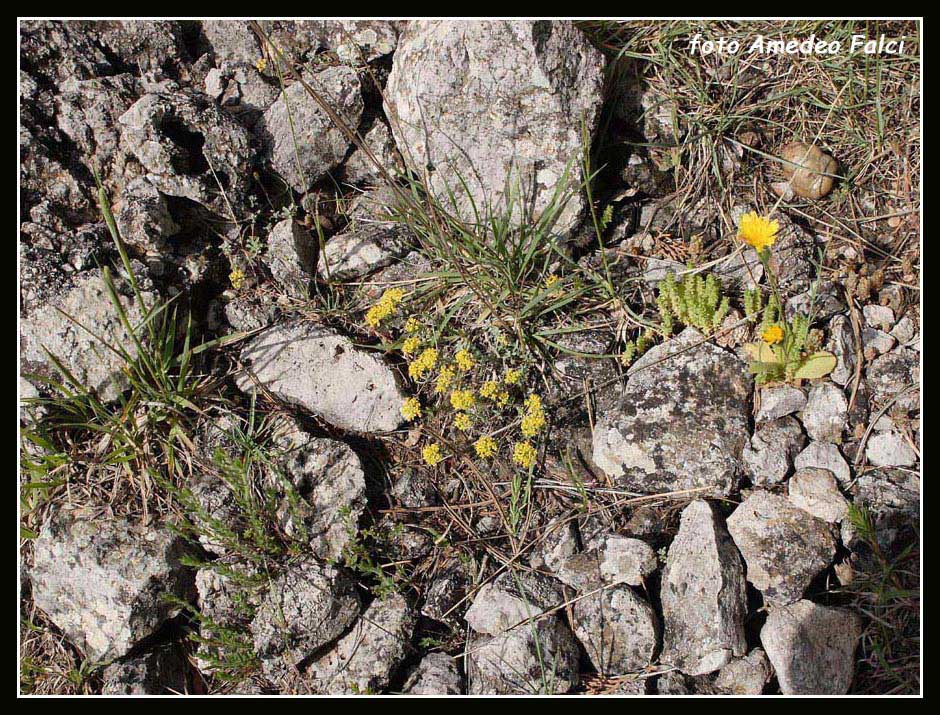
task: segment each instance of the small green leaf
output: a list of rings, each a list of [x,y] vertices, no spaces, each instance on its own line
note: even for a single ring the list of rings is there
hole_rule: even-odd
[[[795,372],[794,377],[800,379],[813,379],[822,377],[828,374],[836,367],[837,359],[833,354],[826,351],[819,351],[809,356]]]

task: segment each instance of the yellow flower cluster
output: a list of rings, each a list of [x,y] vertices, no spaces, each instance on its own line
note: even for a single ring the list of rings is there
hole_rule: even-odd
[[[471,409],[475,403],[474,393],[470,390],[454,390],[450,396],[450,401],[452,406],[455,410],[464,411]]]
[[[497,445],[494,439],[488,435],[484,435],[477,440],[474,444],[474,448],[478,456],[483,459],[489,458],[496,454],[497,450]]]
[[[245,276],[244,272],[239,268],[234,268],[229,275],[229,279],[230,283],[235,290],[240,289],[244,282]]]
[[[741,217],[739,223],[738,238],[753,247],[756,251],[761,252],[773,245],[776,239],[776,235],[779,230],[779,223],[766,217],[760,216],[755,212],[748,212]]]
[[[404,355],[411,355],[417,352],[420,346],[420,340],[416,335],[408,338],[403,342],[402,351]]]
[[[265,57],[261,57],[256,60],[255,64],[256,68],[259,72],[264,72],[267,66],[267,60]]]
[[[413,317],[409,317],[406,322],[404,326],[404,331],[409,334],[415,333],[419,330],[421,326],[418,320]]]
[[[465,412],[458,412],[455,417],[454,424],[457,429],[466,432],[471,428],[471,417]]]
[[[422,456],[425,462],[430,466],[435,466],[443,461],[443,457],[440,446],[436,442],[425,446],[422,451]]]
[[[437,350],[433,348],[426,348],[416,359],[409,364],[409,376],[415,380],[419,379],[426,373],[433,369],[437,361],[438,355]]]
[[[420,403],[417,398],[412,397],[407,399],[402,406],[400,410],[402,416],[409,421],[421,416],[422,412]]]
[[[523,435],[528,438],[534,437],[542,430],[546,423],[546,421],[541,399],[538,395],[532,394],[525,400],[525,410],[521,422],[521,430]]]
[[[762,340],[768,344],[771,345],[781,342],[784,337],[783,329],[778,325],[770,325],[762,334]]]
[[[455,373],[451,367],[443,366],[440,370],[436,381],[435,390],[436,394],[444,394],[449,390],[455,378]]]
[[[558,282],[559,276],[555,274],[549,274],[545,279],[544,284],[546,288],[550,288]]]
[[[475,362],[470,352],[465,349],[460,349],[455,355],[455,361],[459,370],[463,371],[467,371],[473,368]]]
[[[368,310],[365,317],[366,322],[370,327],[375,328],[383,321],[389,317],[397,313],[398,307],[405,295],[405,290],[398,288],[392,288],[386,290],[377,303]]]
[[[486,399],[495,400],[499,393],[499,386],[497,382],[490,380],[484,382],[479,391],[480,395]]]
[[[517,369],[510,369],[505,372],[504,380],[505,384],[510,385],[516,385],[520,382],[522,375],[521,371]]]
[[[517,442],[514,444],[513,457],[513,461],[518,465],[526,469],[531,468],[534,464],[536,459],[537,453],[534,447],[528,442]]]

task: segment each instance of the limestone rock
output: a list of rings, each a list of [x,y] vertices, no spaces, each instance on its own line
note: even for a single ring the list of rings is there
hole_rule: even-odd
[[[467,622],[473,630],[479,633],[496,635],[563,603],[564,599],[560,586],[554,579],[534,572],[513,572],[507,571],[479,589],[465,616]]]
[[[251,374],[275,396],[308,411],[341,428],[365,433],[395,430],[403,421],[400,411],[405,399],[393,372],[382,360],[354,346],[352,341],[330,329],[302,322],[277,325],[253,339],[242,349],[241,360],[249,366]],[[243,391],[253,390],[253,382],[244,374],[237,381]]]
[[[661,583],[661,594],[664,623],[664,640],[662,660],[671,663],[688,675],[702,675],[721,668],[735,656],[742,656],[746,651],[744,620],[747,613],[744,575],[740,557],[720,517],[708,502],[699,499],[683,509],[679,531],[669,549]]]
[[[752,483],[758,486],[768,486],[784,480],[789,472],[795,457],[806,445],[806,440],[799,423],[795,418],[787,416],[776,420],[763,423],[758,426],[749,444],[745,449],[742,456],[750,474]]]
[[[827,522],[834,523],[841,521],[848,512],[848,502],[840,492],[834,475],[828,470],[816,468],[806,468],[798,471],[791,477],[788,483],[788,494],[791,502],[805,511]]]
[[[802,410],[806,403],[807,397],[803,390],[789,385],[782,385],[778,386],[765,387],[760,390],[760,407],[755,420],[758,424],[780,418]]]
[[[836,443],[841,443],[847,415],[848,402],[841,388],[831,382],[820,382],[811,387],[806,404],[800,414],[800,418],[810,438],[814,440]]]
[[[715,689],[720,693],[732,695],[760,695],[773,675],[773,669],[764,651],[760,648],[756,648],[743,657],[733,659],[721,668],[714,682]]]
[[[105,668],[102,674],[102,695],[162,695],[187,694],[186,674],[188,668],[185,656],[177,644],[169,644],[157,648],[144,654],[114,663]]]
[[[317,262],[317,241],[307,229],[290,218],[279,221],[272,229],[268,238],[268,245],[264,260],[277,284],[285,289],[290,296],[305,297],[307,285],[314,274]]]
[[[728,529],[746,564],[748,580],[770,601],[786,604],[800,599],[813,578],[832,562],[838,544],[830,525],[794,505],[783,496],[763,491],[753,491],[736,509],[728,519]]]
[[[408,694],[417,695],[457,695],[463,693],[463,685],[457,665],[456,659],[444,653],[435,652],[427,655],[417,664],[407,677],[403,691]]]
[[[618,585],[578,598],[571,606],[574,631],[598,672],[610,675],[639,671],[650,665],[657,651],[660,628],[659,620],[651,606],[626,585]]]

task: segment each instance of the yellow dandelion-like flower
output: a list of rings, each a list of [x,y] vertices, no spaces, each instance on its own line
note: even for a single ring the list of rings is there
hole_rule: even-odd
[[[525,469],[530,469],[535,462],[537,454],[536,449],[528,442],[515,442],[513,452],[513,462]]]
[[[229,279],[230,283],[235,290],[240,289],[243,284],[245,279],[245,274],[240,268],[236,268],[231,271],[229,275]]]
[[[408,338],[403,342],[402,351],[405,355],[411,355],[417,352],[420,346],[420,340],[416,335]]]
[[[422,451],[422,456],[425,462],[430,466],[435,466],[441,462],[444,458],[440,447],[437,443],[432,443],[425,446]]]
[[[484,398],[492,400],[496,399],[499,391],[499,386],[497,382],[490,380],[484,382],[479,391],[479,394]]]
[[[470,429],[472,424],[470,416],[464,412],[459,412],[455,417],[454,424],[457,429],[465,432]]]
[[[459,370],[466,371],[471,370],[475,363],[473,357],[469,351],[465,349],[460,349],[455,355],[455,361]]]
[[[456,376],[454,370],[449,367],[445,366],[440,369],[436,382],[435,389],[436,394],[444,394],[449,390]]]
[[[421,326],[420,322],[414,317],[409,317],[406,321],[404,327],[404,331],[409,334],[417,333]]]
[[[419,379],[426,373],[433,369],[437,361],[438,355],[437,350],[433,348],[426,348],[416,359],[409,364],[409,376],[415,380]]]
[[[522,376],[521,370],[515,369],[510,369],[505,372],[504,379],[505,384],[512,385],[516,385],[520,383]]]
[[[508,391],[502,390],[497,396],[496,400],[496,404],[500,407],[505,407],[508,403],[510,399],[510,395]]]
[[[776,241],[776,235],[779,230],[779,223],[766,217],[760,216],[755,212],[750,212],[743,215],[739,221],[738,238],[760,252],[770,247]]]
[[[422,412],[420,403],[417,398],[412,397],[407,399],[402,406],[400,410],[401,415],[407,420],[409,421],[421,416]]]
[[[558,282],[559,276],[555,274],[550,274],[544,279],[544,284],[545,288],[550,288]]]
[[[255,66],[259,72],[264,72],[267,66],[267,60],[265,57],[261,57],[256,60]]]
[[[497,443],[493,438],[487,435],[484,435],[475,442],[473,446],[478,456],[483,459],[489,458],[495,455],[497,451]]]
[[[450,396],[450,401],[452,406],[455,410],[464,411],[471,409],[475,403],[474,393],[470,390],[454,390]]]
[[[784,337],[783,329],[778,325],[770,325],[762,334],[762,340],[768,344],[771,345],[781,342]]]

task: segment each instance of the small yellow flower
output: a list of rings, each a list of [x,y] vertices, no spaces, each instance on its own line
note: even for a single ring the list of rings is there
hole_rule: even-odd
[[[436,442],[425,446],[422,451],[422,456],[425,462],[430,466],[435,466],[443,461],[443,457],[440,446]]]
[[[550,274],[544,279],[544,284],[545,288],[550,288],[558,282],[559,276],[555,274]]]
[[[400,410],[402,416],[409,421],[421,416],[422,412],[420,403],[417,398],[412,397],[407,399],[402,406]]]
[[[475,398],[473,392],[470,390],[454,390],[450,396],[450,400],[452,407],[456,410],[465,411],[471,409],[475,403]]]
[[[515,442],[513,452],[513,462],[526,469],[531,468],[536,459],[537,453],[534,447],[528,442]]]
[[[497,450],[497,445],[494,439],[490,436],[484,435],[477,440],[473,445],[476,452],[479,457],[485,459],[489,458],[496,454]]]
[[[762,333],[762,340],[768,344],[771,345],[781,342],[784,337],[783,329],[778,325],[771,325]]]
[[[508,391],[502,390],[497,396],[496,400],[496,404],[500,407],[504,407],[509,403],[510,395]]]
[[[521,421],[521,428],[522,434],[526,437],[532,437],[539,433],[545,424],[545,419],[544,414],[540,412],[528,413],[524,415]]]
[[[743,215],[739,221],[738,238],[760,252],[770,247],[775,242],[777,233],[779,229],[779,223],[775,220],[760,216],[755,212],[750,212]]]
[[[245,275],[243,271],[239,268],[234,268],[229,275],[229,279],[230,283],[235,290],[240,289],[243,284],[245,279]]]
[[[433,348],[426,348],[416,359],[409,364],[409,376],[415,380],[419,379],[426,373],[433,369],[437,361],[438,355],[437,350]]]
[[[454,424],[457,429],[466,432],[471,428],[471,418],[466,412],[459,412],[455,417]]]
[[[255,65],[258,71],[263,73],[267,66],[267,60],[265,57],[261,57],[256,61]]]
[[[542,412],[543,408],[541,399],[539,395],[533,393],[527,397],[524,404],[527,411],[535,413]]]
[[[520,382],[522,375],[521,371],[517,369],[510,369],[505,372],[504,380],[505,384],[510,385],[516,385]]]
[[[368,310],[365,317],[367,323],[370,327],[374,328],[387,318],[397,313],[399,303],[401,302],[405,295],[405,291],[398,288],[393,288],[385,291],[377,303]]]
[[[497,397],[499,390],[499,386],[497,382],[491,380],[484,382],[479,391],[481,396],[487,399],[493,400]]]
[[[409,334],[417,333],[421,326],[419,321],[413,317],[409,317],[406,322],[404,326],[404,331]]]
[[[471,370],[475,363],[471,354],[467,349],[460,349],[455,356],[455,361],[459,370],[464,371]]]
[[[405,355],[411,355],[417,352],[420,346],[420,340],[416,335],[408,338],[403,342],[402,351]]]
[[[438,394],[444,394],[449,390],[455,378],[455,372],[451,367],[444,366],[439,371],[435,387],[435,392]]]

